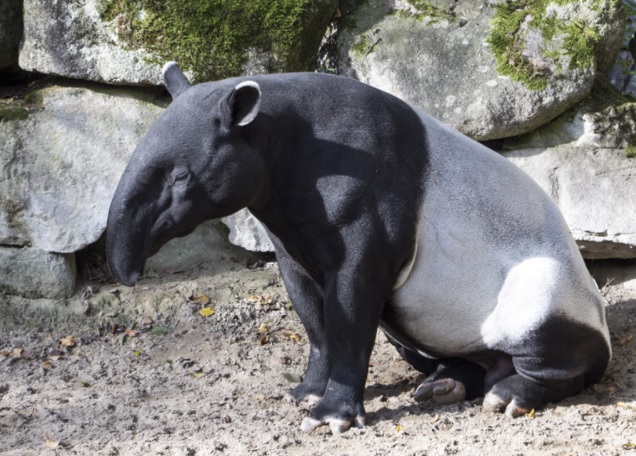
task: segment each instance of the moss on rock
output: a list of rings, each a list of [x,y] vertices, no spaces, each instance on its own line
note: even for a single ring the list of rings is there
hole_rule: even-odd
[[[317,50],[329,20],[336,8],[337,0],[199,0],[186,2],[179,0],[101,0],[101,18],[111,22],[117,31],[119,39],[132,48],[144,48],[152,53],[157,61],[176,60],[185,68],[193,72],[196,80],[219,79],[240,74],[250,55],[268,54],[263,65],[267,71],[283,71],[306,70],[313,68]]]
[[[491,32],[487,40],[496,58],[498,72],[524,84],[530,89],[541,90],[545,88],[550,74],[566,69],[592,68],[595,63],[596,48],[600,38],[599,24],[584,20],[580,14],[576,19],[568,18],[568,13],[559,18],[559,9],[564,10],[569,6],[597,11],[603,11],[614,8],[620,8],[620,0],[588,0],[583,2],[571,0],[508,0],[496,7],[496,12],[492,22]],[[528,37],[532,34],[540,38],[540,42],[532,52],[528,50]]]

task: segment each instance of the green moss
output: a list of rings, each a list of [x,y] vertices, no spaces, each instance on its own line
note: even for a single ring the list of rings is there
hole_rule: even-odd
[[[351,52],[355,54],[364,56],[372,46],[372,43],[370,39],[367,35],[359,35],[356,39],[354,43],[351,47]]]
[[[430,25],[438,22],[442,19],[453,20],[455,17],[455,13],[449,10],[440,8],[425,0],[407,0],[407,2],[413,6],[417,11],[415,14],[409,11],[401,10],[394,10],[392,14],[405,18],[405,17],[414,18],[420,20],[428,19]]]
[[[152,53],[157,61],[176,60],[185,68],[193,71],[197,80],[219,79],[240,74],[244,63],[248,60],[248,50],[271,53],[273,57],[269,63],[270,71],[310,69],[314,63],[316,51],[330,16],[335,8],[335,2],[307,0],[207,0],[188,1],[178,0],[101,0],[101,16],[103,20],[111,21],[121,39],[131,48],[144,48]]]
[[[20,120],[25,120],[28,116],[28,110],[20,105],[16,105],[4,103],[0,103],[0,122],[7,121]]]
[[[547,13],[548,4],[565,5],[575,0],[509,0],[497,6],[495,15],[491,24],[491,32],[487,40],[496,58],[498,72],[524,84],[532,90],[541,90],[545,88],[549,77],[552,72],[561,70],[566,60],[568,69],[588,68],[593,66],[596,46],[600,37],[595,27],[582,21],[562,21]],[[534,29],[540,32],[545,44],[542,49],[543,57],[552,61],[550,66],[524,55],[525,43],[524,22],[528,29]],[[603,7],[604,0],[596,0],[591,3],[592,8],[599,9]],[[556,44],[557,40],[561,40],[561,44]]]
[[[625,150],[625,154],[627,158],[636,158],[636,145],[632,145],[630,144]]]

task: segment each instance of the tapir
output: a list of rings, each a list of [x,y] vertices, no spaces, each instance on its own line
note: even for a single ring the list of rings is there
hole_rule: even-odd
[[[414,393],[417,401],[433,400],[445,404],[484,397],[482,408],[515,417],[577,393],[601,378],[612,356],[603,300],[556,205],[533,180],[505,158],[388,93],[347,77],[314,73],[294,73],[241,77],[192,85],[176,63],[170,62],[163,69],[164,84],[174,100],[135,149],[115,192],[108,212],[106,254],[112,275],[123,284],[134,285],[142,275],[146,259],[170,239],[188,232],[201,223],[246,208],[265,226],[272,241],[284,284],[309,340],[308,364],[301,383],[290,392],[292,399],[312,401],[314,406],[300,425],[305,432],[327,423],[334,433],[365,425],[363,395],[369,361],[378,328],[382,329],[404,359],[428,376]]]

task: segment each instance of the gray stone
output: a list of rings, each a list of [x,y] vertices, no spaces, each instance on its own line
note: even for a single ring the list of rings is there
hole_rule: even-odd
[[[75,291],[76,279],[75,254],[57,254],[45,252],[37,249],[25,248],[14,248],[0,247],[0,291],[12,295],[18,295],[30,298],[38,298],[59,299],[71,297]]]
[[[592,259],[609,258],[618,258],[627,259],[636,258],[636,160],[626,158],[624,149],[603,149],[588,147],[577,147],[574,143],[546,148],[521,149],[504,155],[531,176],[553,199],[559,206],[579,246],[584,257]]]
[[[74,252],[96,241],[105,229],[108,209],[118,181],[130,156],[143,135],[163,110],[150,98],[146,101],[132,97],[133,93],[123,89],[96,87],[100,92],[87,88],[54,86],[39,91],[40,110],[30,113],[26,119],[0,122],[0,199],[0,245],[27,245],[50,252],[67,253]]]
[[[153,84],[157,85],[161,83],[161,63],[149,63],[150,55],[143,50],[126,50],[119,44],[115,28],[99,19],[99,0],[86,0],[79,2],[56,0],[24,0],[24,38],[19,58],[19,66],[25,70],[74,78],[118,84]]]
[[[13,66],[18,62],[18,56],[19,46],[22,35],[23,24],[22,19],[22,0],[2,0],[0,3],[0,69]]]
[[[349,22],[356,25],[343,28],[339,38],[341,72],[394,94],[414,104],[473,138],[483,140],[513,136],[527,132],[551,120],[590,94],[597,67],[607,69],[619,50],[624,22],[616,2],[587,0],[564,5],[548,4],[546,15],[555,17],[559,23],[575,24],[598,35],[598,42],[589,63],[572,68],[573,57],[565,49],[565,35],[557,34],[550,41],[530,26],[532,18],[529,14],[519,30],[525,72],[540,76],[546,83],[544,88],[530,88],[523,82],[516,81],[499,73],[495,56],[487,41],[490,33],[496,5],[504,3],[468,0],[432,2],[439,9],[422,12],[405,0],[368,0],[355,10]]]
[[[248,210],[244,209],[228,217],[222,219],[223,223],[229,227],[230,231],[229,239],[232,244],[239,246],[251,251],[260,252],[274,252],[274,247],[265,229],[262,225]]]
[[[147,272],[152,271],[160,273],[190,270],[204,265],[207,274],[213,274],[217,272],[221,272],[229,267],[230,258],[239,259],[250,259],[256,256],[228,242],[226,236],[227,228],[217,221],[208,221],[197,227],[192,233],[187,236],[173,239],[165,245],[153,256],[148,259],[145,268]]]

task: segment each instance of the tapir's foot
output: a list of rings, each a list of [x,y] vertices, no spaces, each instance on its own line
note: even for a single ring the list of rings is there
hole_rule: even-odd
[[[439,404],[446,405],[464,401],[466,397],[466,390],[463,383],[450,378],[444,378],[439,380],[425,381],[417,388],[414,394],[414,401],[421,402],[431,399]]]
[[[361,428],[365,426],[365,413],[362,404],[349,406],[344,403],[336,403],[325,398],[304,418],[301,424],[301,430],[305,432],[310,432],[322,425],[328,425],[333,434],[339,434],[344,432],[353,427]]]
[[[548,402],[555,402],[579,392],[584,388],[584,377],[580,376],[573,379],[543,384],[525,377],[515,374],[497,382],[486,395],[483,404],[484,410],[496,412],[504,412],[506,416],[515,417],[525,415],[532,410],[543,408]]]
[[[316,385],[312,383],[307,382],[303,382],[291,390],[287,393],[286,397],[297,404],[305,401],[309,403],[309,405],[314,405],[318,403],[322,398],[324,388],[321,388]]]
[[[461,360],[451,360],[444,367],[425,380],[415,391],[414,398],[417,402],[420,402],[431,399],[439,404],[447,405],[467,400],[471,400],[482,395],[484,387],[484,381],[486,370],[482,367],[469,361]]]

